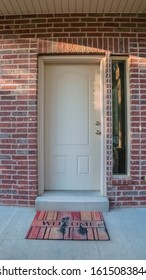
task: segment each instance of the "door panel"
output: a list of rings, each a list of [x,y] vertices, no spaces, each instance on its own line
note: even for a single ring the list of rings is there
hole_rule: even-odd
[[[88,78],[80,76],[78,74],[71,71],[66,73],[57,79],[56,80],[57,86],[56,90],[57,96],[57,117],[56,121],[57,139],[57,145],[88,145],[89,125],[89,83]]]
[[[95,122],[100,120],[101,111],[100,108],[100,82],[99,65],[74,64],[70,65],[66,64],[52,65],[45,65],[45,97],[44,116],[45,122],[44,126],[45,130],[45,141],[44,145],[45,149],[45,190],[95,190],[100,189],[100,176],[101,172],[100,168],[101,150],[101,143],[100,136],[95,134],[96,127]]]

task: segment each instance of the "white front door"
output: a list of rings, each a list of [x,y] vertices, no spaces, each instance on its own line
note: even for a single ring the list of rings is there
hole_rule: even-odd
[[[45,167],[45,190],[100,190],[101,172],[101,137],[99,133],[101,129],[100,125],[101,119],[100,80],[100,69],[99,64],[79,64],[75,63],[69,64],[45,64],[45,82],[44,127],[45,135],[44,139]]]

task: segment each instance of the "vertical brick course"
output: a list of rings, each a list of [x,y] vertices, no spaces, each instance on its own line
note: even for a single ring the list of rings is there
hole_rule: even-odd
[[[68,14],[62,15],[58,14],[54,15],[33,15],[0,17],[0,126],[0,204],[28,206],[34,205],[35,199],[38,193],[37,154],[37,107],[38,65],[38,55],[46,54],[103,54],[105,57],[105,90],[104,94],[106,113],[106,133],[107,137],[106,148],[106,152],[107,168],[106,172],[107,180],[107,194],[109,198],[111,207],[144,207],[146,204],[146,184],[143,177],[146,173],[146,119],[145,115],[146,105],[146,91],[145,87],[146,79],[146,19],[145,15],[139,17],[138,15],[103,14]],[[112,108],[111,93],[111,55],[123,55],[129,57],[129,77],[130,121],[130,139],[131,143],[130,156],[130,173],[128,178],[115,179],[112,175],[112,116],[111,112]]]

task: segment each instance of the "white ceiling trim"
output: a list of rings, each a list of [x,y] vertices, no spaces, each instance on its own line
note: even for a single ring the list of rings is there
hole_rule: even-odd
[[[67,13],[139,13],[146,14],[146,0],[90,0],[0,0],[0,15],[14,15],[37,14],[43,14],[52,13],[56,14],[56,13],[60,14]]]

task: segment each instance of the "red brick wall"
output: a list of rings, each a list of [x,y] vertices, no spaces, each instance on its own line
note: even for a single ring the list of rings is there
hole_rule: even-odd
[[[146,206],[146,184],[142,178],[146,173],[146,91],[145,87],[146,79],[146,15],[114,14],[66,14],[64,15],[11,16],[5,17],[0,17],[0,151],[0,204],[29,206],[33,205],[38,191],[37,179],[37,84],[38,62],[38,54],[81,53],[87,54],[92,53],[96,54],[103,53],[106,58],[106,116],[107,142],[106,146],[107,150],[107,193],[112,207],[142,206]],[[130,117],[131,126],[130,135],[131,148],[130,153],[130,177],[123,179],[113,179],[112,174],[112,130],[111,107],[111,55],[129,55],[130,81],[129,79]],[[139,126],[143,128],[139,132]]]

